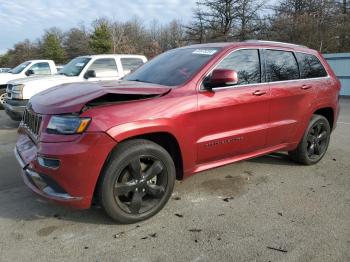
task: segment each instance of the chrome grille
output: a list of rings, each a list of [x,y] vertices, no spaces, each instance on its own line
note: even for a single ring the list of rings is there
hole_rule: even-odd
[[[12,90],[13,86],[12,84],[8,84],[7,86],[7,90],[10,91]]]
[[[13,86],[12,84],[8,84],[6,90],[8,99],[9,98],[11,98],[11,93]]]
[[[42,116],[39,115],[27,109],[25,109],[22,120],[22,122],[21,124],[29,130],[34,136],[38,136],[39,134],[40,129],[42,120]]]

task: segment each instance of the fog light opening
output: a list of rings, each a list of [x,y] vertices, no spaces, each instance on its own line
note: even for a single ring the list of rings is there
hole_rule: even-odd
[[[51,169],[58,169],[60,164],[60,161],[56,159],[48,158],[40,156],[37,157],[37,162],[38,162],[40,166]]]

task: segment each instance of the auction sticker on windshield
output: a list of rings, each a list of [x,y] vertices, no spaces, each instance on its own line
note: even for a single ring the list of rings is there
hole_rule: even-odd
[[[195,54],[208,55],[212,55],[216,53],[218,51],[214,49],[197,49],[191,53]]]

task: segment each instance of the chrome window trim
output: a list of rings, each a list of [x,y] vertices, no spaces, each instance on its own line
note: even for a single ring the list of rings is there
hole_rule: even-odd
[[[237,51],[244,50],[255,50],[259,51],[259,48],[247,47],[243,47],[245,48],[240,48],[233,50],[223,57],[210,69],[208,73],[204,74],[204,75],[199,82],[199,92],[203,92],[207,91],[206,89],[202,89],[201,87],[205,78],[210,74],[212,73],[212,72],[217,66],[219,64],[227,57],[231,55],[233,53]],[[217,90],[233,88],[250,85],[265,84],[268,82],[261,83],[261,82],[259,83],[250,84],[232,85],[234,86],[220,87],[212,88],[212,90]],[[260,55],[259,53],[259,62],[261,62]],[[261,64],[260,65],[261,67]]]
[[[328,73],[327,68],[324,64],[323,61],[320,60],[316,55],[312,54],[302,51],[294,51],[294,53],[300,53],[308,55],[312,55],[312,56],[316,57],[316,58],[320,63],[323,67],[327,74],[328,75],[323,77],[319,77],[317,78],[322,78],[329,77],[329,71]],[[314,78],[304,78],[307,79],[316,79]],[[299,61],[297,61],[298,63],[299,65]]]
[[[209,91],[201,88],[204,80],[215,69],[219,63],[234,52],[241,50],[268,50],[285,51],[294,53],[298,53],[297,52],[306,54],[313,55],[307,52],[303,51],[299,51],[291,50],[287,47],[285,49],[278,47],[279,48],[263,47],[256,47],[258,48],[250,47],[243,47],[245,48],[240,48],[233,50],[227,54],[227,55],[222,58],[205,74],[203,76],[199,82],[198,86],[198,90],[200,93]],[[288,80],[269,82],[270,81],[251,84],[245,84],[235,85],[223,87],[218,87],[212,88],[213,91],[217,90],[221,90],[237,88],[242,87],[258,86],[262,85],[278,83],[286,83],[300,81],[306,81],[315,80],[330,79],[330,77],[326,68],[322,62],[318,57],[314,55],[314,56],[318,59],[325,69],[326,73],[327,71],[327,76],[314,78],[302,78],[298,79]]]

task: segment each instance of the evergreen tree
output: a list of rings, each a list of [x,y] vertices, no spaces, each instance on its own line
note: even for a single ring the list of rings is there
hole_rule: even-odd
[[[96,20],[93,26],[94,27],[94,31],[90,38],[89,45],[91,49],[94,53],[99,54],[111,53],[112,49],[112,36],[110,27],[108,22],[104,19]]]
[[[65,52],[61,44],[59,37],[53,33],[46,33],[46,34],[43,39],[42,46],[42,53],[44,58],[47,59],[51,59],[55,61],[57,63],[63,63],[65,60]]]

